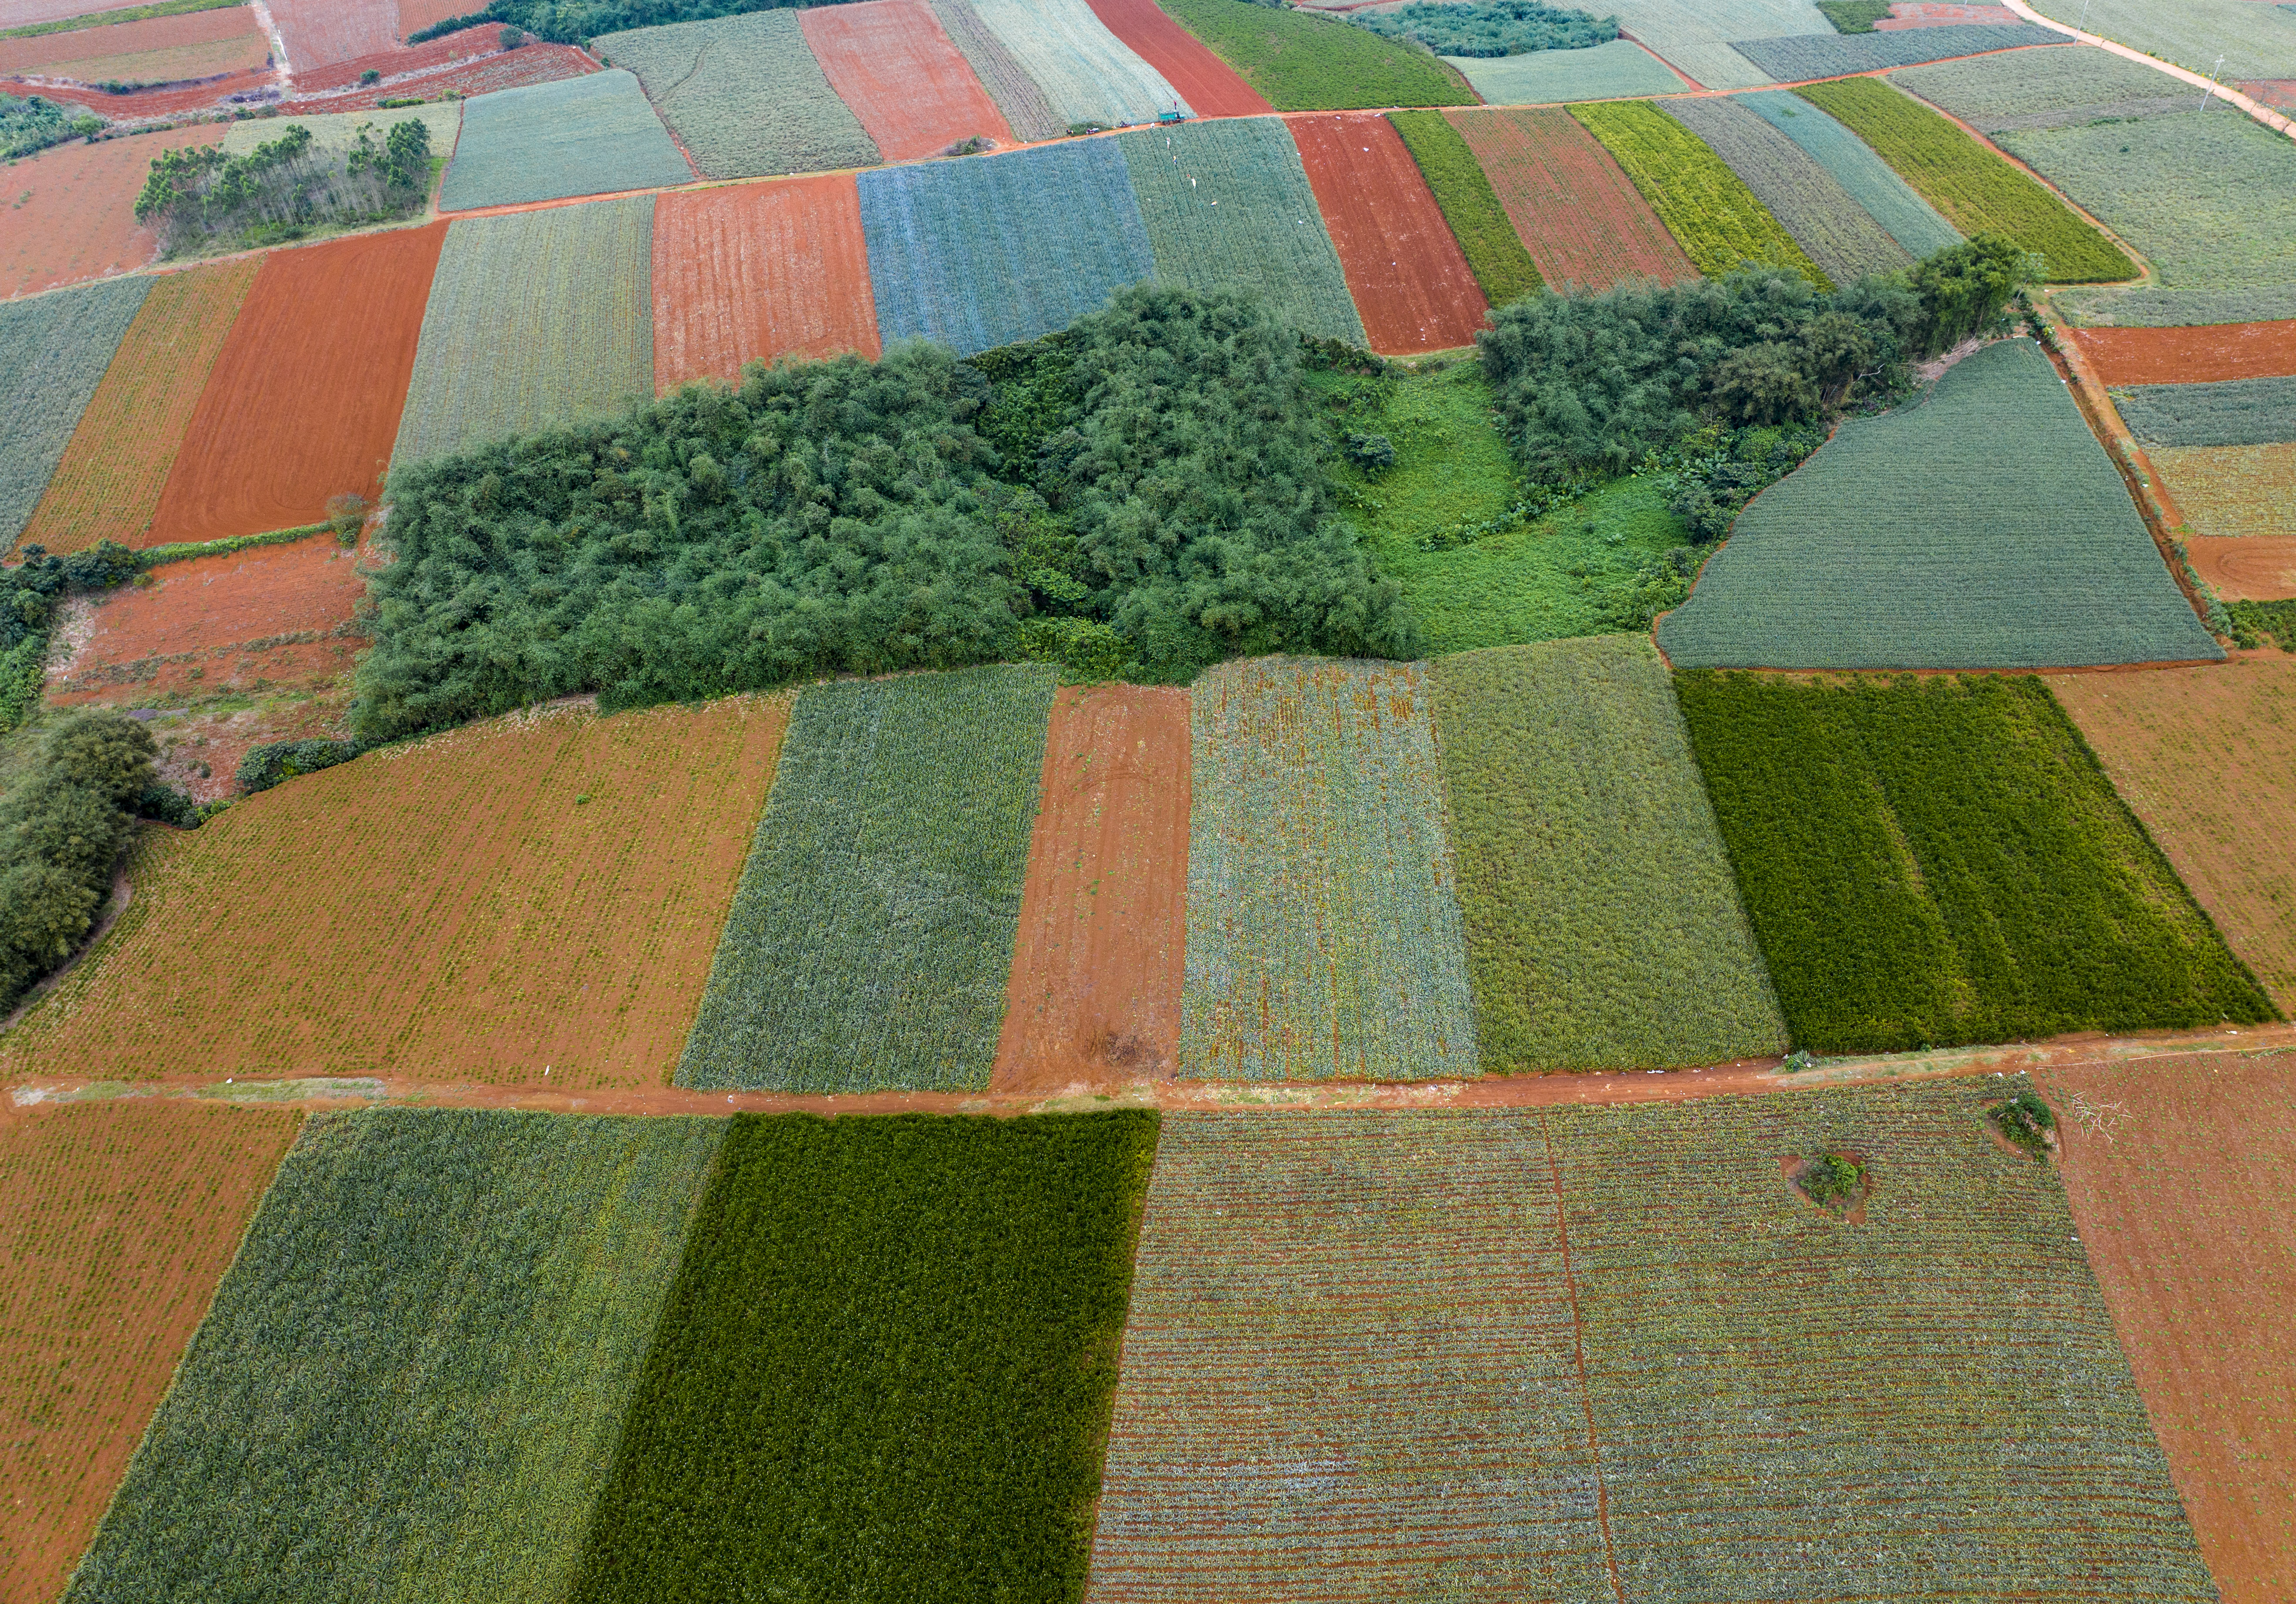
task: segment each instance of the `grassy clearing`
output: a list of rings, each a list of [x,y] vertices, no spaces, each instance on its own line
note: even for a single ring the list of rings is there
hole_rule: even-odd
[[[2115,406],[2136,438],[2146,445],[2169,447],[2259,446],[2296,441],[2296,376],[2182,385],[2147,385],[2115,392]]]
[[[603,1119],[499,1111],[372,1110],[314,1119],[288,1155],[66,1599],[77,1604],[171,1598],[266,1596],[319,1601],[388,1597],[541,1603],[563,1598],[724,1125],[692,1118]]]
[[[1786,1032],[1739,897],[1663,664],[1645,637],[1624,635],[1446,656],[1431,665],[1446,799],[1454,838],[1480,1060],[1486,1071],[1667,1067],[1784,1052]]]
[[[732,178],[874,166],[882,156],[850,109],[833,91],[791,9],[766,12],[608,34],[593,42],[601,59],[634,71],[652,101],[707,177]]]
[[[610,71],[484,94],[468,102],[438,204],[446,211],[671,186],[692,182],[694,175],[647,102],[636,78],[621,70]]]
[[[1078,1117],[988,1118],[735,1117],[660,1326],[576,1586],[573,1604],[641,1604],[688,1596],[1073,1601],[1082,1592],[1141,1200],[1158,1136],[1155,1114],[1119,1112]]]
[[[1543,279],[1465,140],[1439,110],[1391,112],[1390,117],[1427,183],[1487,299],[1495,308],[1544,288]]]
[[[1815,105],[1785,91],[1754,91],[1734,97],[1737,104],[1748,108],[1781,132],[1821,168],[1916,261],[1964,242],[1961,234],[1855,135]]]
[[[1476,90],[1485,103],[1495,106],[1536,105],[1677,93],[1685,86],[1668,66],[1632,41],[1619,39],[1583,49],[1544,51],[1523,55],[1493,58],[1445,58]]]
[[[1692,673],[1677,680],[1683,711],[1751,916],[1796,1043],[1820,1052],[1886,1052],[1965,1043],[2032,1040],[2070,1031],[2190,1028],[2274,1019],[2277,1013],[2120,798],[2070,722],[2038,678],[1937,678],[1832,683]]]
[[[154,281],[150,276],[137,276],[0,304],[0,556],[9,552],[35,511],[81,419]]]
[[[1337,19],[1250,4],[1250,0],[1159,0],[1165,9],[1226,61],[1278,110],[1349,110],[1477,104],[1477,96],[1457,72],[1414,43],[1384,38]]]
[[[1801,274],[1824,291],[1833,287],[1823,273],[1729,166],[1685,126],[1647,102],[1619,102],[1571,108],[1571,114],[1607,148],[1701,272],[1710,278],[1723,276],[1747,262],[1767,263]]]
[[[1736,40],[1733,47],[1776,81],[1793,82],[1863,73],[2029,45],[2062,45],[2065,36],[2038,25],[2018,24],[1954,24],[1845,36],[1811,35]]]
[[[1767,121],[1730,97],[1682,97],[1661,102],[1661,106],[1704,141],[1731,168],[1833,282],[1846,285],[1869,275],[1910,267],[1913,259],[1828,171]]]
[[[848,1091],[880,1088],[956,1089],[986,1087],[1001,1025],[1055,680],[1049,667],[1001,667],[822,685],[800,693],[698,1018],[675,1077],[685,1087]]]

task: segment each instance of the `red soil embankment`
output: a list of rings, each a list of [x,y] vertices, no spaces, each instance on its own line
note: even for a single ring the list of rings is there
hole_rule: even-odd
[[[372,110],[384,99],[414,98],[439,101],[451,93],[466,98],[501,90],[563,80],[600,71],[600,64],[579,49],[570,45],[530,44],[518,49],[455,61],[403,78],[388,77],[376,86],[338,88],[306,95],[299,78],[298,92],[288,109],[305,115]]]
[[[2160,328],[2079,328],[2068,331],[2102,383],[2112,386],[2210,382],[2296,375],[2296,319],[2271,322]]]
[[[19,160],[0,175],[0,298],[14,296],[115,274],[148,265],[157,254],[157,241],[134,219],[133,207],[160,151],[220,143],[223,127],[205,126],[100,142],[65,143]]]
[[[184,87],[145,89],[118,95],[86,86],[65,85],[34,85],[14,89],[13,93],[37,94],[79,104],[114,122],[142,122],[219,108],[234,95],[260,94],[278,88],[282,75],[274,68],[257,68]],[[219,140],[221,129],[211,131]]]
[[[1484,321],[1488,305],[1402,137],[1382,114],[1313,112],[1286,119],[1374,352],[1387,356],[1405,356],[1467,347]]]
[[[953,144],[977,135],[1007,146],[1016,139],[1000,111],[923,0],[865,0],[800,11],[800,28],[836,94],[848,104],[888,163],[938,155]]]
[[[1669,284],[1696,279],[1699,273],[1611,154],[1575,119],[1560,109],[1450,110],[1447,115],[1466,141],[1545,281],[1558,290],[1570,286],[1596,292],[1628,279],[1646,279]]]
[[[430,70],[499,53],[500,25],[483,25],[455,32],[412,47],[395,47],[375,55],[307,67],[298,63],[295,78],[296,98],[355,86],[363,72],[374,70],[387,78]]]
[[[1161,74],[1198,117],[1231,117],[1270,114],[1275,109],[1227,64],[1152,0],[1088,0],[1093,12],[1119,39]]]

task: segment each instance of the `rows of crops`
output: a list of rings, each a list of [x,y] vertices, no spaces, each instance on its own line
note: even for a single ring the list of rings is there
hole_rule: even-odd
[[[2133,434],[2148,446],[2245,446],[2296,441],[2296,378],[2282,377],[2182,385],[2147,385],[2128,389],[2116,394],[2116,407]]]
[[[1471,148],[1443,112],[1430,110],[1390,113],[1390,119],[1406,143],[1452,231],[1487,300],[1496,307],[1543,288],[1542,276]]]
[[[1800,274],[1820,287],[1828,287],[1824,274],[1735,173],[1686,126],[1648,102],[1618,102],[1571,108],[1570,114],[1604,145],[1702,274],[1719,277],[1749,262],[1765,263]]]
[[[1777,128],[1732,97],[1670,98],[1659,103],[1722,159],[1829,279],[1841,284],[1911,266],[1912,258],[1830,173]]]
[[[0,305],[0,348],[11,358],[0,372],[0,553],[12,547],[35,511],[94,395],[154,282],[139,276]]]
[[[1812,103],[1784,91],[1757,91],[1734,97],[1735,103],[1751,110],[1777,129],[1821,168],[1915,261],[1962,242],[1962,235],[1855,135]]]
[[[1713,89],[1737,89],[1759,86],[1771,80],[1765,72],[1736,50],[1730,41],[1792,35],[1832,36],[1833,26],[1810,0],[1627,0],[1616,9],[1623,31],[1671,64],[1697,86]]]
[[[1466,141],[1546,282],[1557,287],[1599,292],[1625,279],[1652,279],[1666,284],[1696,276],[1696,269],[1611,154],[1585,127],[1560,109],[1446,112]]]
[[[998,145],[1013,143],[1013,130],[923,0],[861,0],[857,3],[810,8],[799,14],[804,37],[831,85],[886,161],[901,161],[929,157],[975,139]]]
[[[2078,4],[2063,0],[2044,0],[2035,8],[2054,20],[2129,45],[2204,75],[2221,71],[2223,80],[2296,78],[2296,19],[2276,6],[2254,6],[2243,0],[2183,0],[2173,9],[2147,4],[2145,0],[2085,0]]]
[[[823,72],[792,10],[770,10],[711,20],[673,24],[604,36],[595,45],[603,58],[632,70],[705,177],[733,178],[874,165],[881,152]]]
[[[2065,36],[2036,24],[1948,25],[1841,36],[1828,34],[1734,40],[1732,47],[1778,82],[1793,82],[1841,77],[2030,45],[2060,45]]]
[[[674,185],[693,181],[693,170],[665,132],[634,76],[616,70],[485,94],[467,102],[439,200],[440,210],[448,211]]]
[[[1890,81],[1987,134],[2014,128],[2059,126],[2179,109],[2198,109],[2202,95],[2151,67],[2092,46],[2075,45],[2064,48],[1992,55],[1909,69],[1890,74]],[[2218,102],[2228,114],[2238,115],[2226,102]]]
[[[2227,537],[2287,536],[2289,507],[2296,504],[2296,442],[2249,446],[2152,448],[2146,454],[2193,528],[2202,535]]]
[[[1666,64],[1640,45],[1628,39],[1616,39],[1579,49],[1538,51],[1516,56],[1445,59],[1465,78],[1486,103],[1494,106],[1538,105],[1678,93],[1683,82]]]
[[[1278,110],[1375,109],[1475,104],[1477,97],[1459,74],[1412,41],[1383,37],[1335,18],[1238,0],[1164,0],[1164,8],[1215,52]]]
[[[1003,115],[1016,137],[1027,143],[1037,143],[1062,136],[1066,127],[1046,94],[1013,53],[986,25],[969,0],[929,0],[935,17]]]
[[[974,11],[1041,88],[1065,124],[1112,127],[1152,122],[1160,114],[1191,110],[1162,76],[1119,41],[1081,0],[971,0]]]

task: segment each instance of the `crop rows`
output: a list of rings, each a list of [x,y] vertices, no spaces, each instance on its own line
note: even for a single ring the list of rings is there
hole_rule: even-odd
[[[807,40],[795,11],[775,9],[705,21],[684,22],[609,35],[595,41],[602,58],[632,70],[705,177],[729,178],[872,166],[881,160],[880,151],[829,82]],[[652,183],[678,183],[691,176],[681,174]],[[569,192],[640,186],[616,184]]]
[[[883,1087],[951,1089],[985,1087],[994,1061],[1014,945],[1055,676],[1046,667],[1008,666],[825,684],[800,695],[771,790],[676,1079],[685,1087],[848,1091]]]
[[[1660,106],[1699,136],[1733,170],[1830,279],[1841,284],[1911,266],[1912,258],[1822,166],[1767,121],[1728,96],[1662,100]]]
[[[1190,110],[1167,80],[1114,36],[1083,0],[971,0],[975,12],[1043,90],[1065,124],[1113,127],[1152,122],[1160,113]]]
[[[1486,323],[1489,306],[1421,171],[1394,126],[1382,117],[1343,114],[1287,120],[1363,321],[1371,350],[1382,355],[1415,355],[1469,347]]]
[[[1697,276],[1695,268],[1613,158],[1583,126],[1559,109],[1447,112],[1471,148],[1545,279],[1557,287],[1598,292],[1624,279],[1653,279],[1668,284]]]
[[[1218,667],[1194,685],[1188,931],[1180,1055],[1184,1076],[1222,1079],[1351,1078],[1386,1080],[1456,1077],[1475,1072],[1472,1010],[1425,672],[1416,666],[1265,658]]]
[[[2183,0],[2172,8],[2141,0],[2043,0],[2034,8],[2054,20],[2136,48],[2207,76],[2221,70],[2223,81],[2296,78],[2296,17],[2276,5],[2255,6],[2243,0]]]
[[[1487,300],[1496,308],[1543,288],[1543,278],[1471,149],[1443,111],[1429,110],[1391,112],[1390,119],[1406,143],[1449,225]]]
[[[2139,386],[2116,393],[2116,408],[2136,438],[2145,445],[2173,447],[2259,446],[2296,441],[2296,377],[2276,377],[2209,383]]]
[[[1698,85],[1711,89],[1737,89],[1760,86],[1771,81],[1762,70],[1736,50],[1730,41],[1793,34],[1832,35],[1833,27],[1809,0],[1627,0],[1616,9],[1620,22],[1629,36],[1667,61]]]
[[[2296,503],[2296,442],[2239,447],[2154,448],[2146,454],[2183,513],[2200,535],[2228,537],[2286,536],[2290,533],[2289,508]]]
[[[1961,234],[1861,140],[1816,106],[1786,91],[1750,92],[1734,97],[1735,102],[1757,114],[1783,134],[1820,167],[1915,261],[1963,242]]]
[[[2072,45],[2063,48],[1984,56],[1908,69],[1890,74],[1890,81],[1983,132],[2063,125],[2177,109],[2196,109],[2202,96],[2150,66],[2088,45]]]
[[[2036,24],[1952,24],[1851,35],[1810,35],[1734,40],[1733,47],[1776,81],[1793,82],[1849,76],[2029,45],[2063,45],[2065,36]]]
[[[935,16],[997,106],[1017,138],[1027,143],[1061,137],[1066,127],[1045,93],[1014,55],[984,23],[969,0],[929,0]]]
[[[8,552],[31,519],[93,397],[154,281],[139,275],[21,301],[0,303],[0,556]]]
[[[1748,263],[1767,264],[1800,274],[1822,288],[1830,288],[1823,273],[1732,169],[1682,123],[1646,102],[1618,102],[1571,108],[1570,114],[1604,144],[1702,273],[1718,278]]]
[[[632,191],[690,183],[694,174],[648,104],[636,78],[618,70],[484,94],[467,102],[438,205],[444,211]]]
[[[1494,106],[1537,105],[1677,93],[1684,86],[1680,78],[1649,51],[1628,39],[1614,39],[1601,45],[1579,49],[1539,51],[1520,55],[1492,58],[1445,58],[1467,78],[1486,103]]]
[[[1163,0],[1165,8],[1279,110],[1349,110],[1476,104],[1476,95],[1456,71],[1414,43],[1382,37],[1340,20],[1242,0]]]
[[[1001,146],[1013,142],[1011,128],[923,0],[863,0],[849,4],[808,8],[798,13],[801,29],[824,75],[887,162],[930,158],[973,139]]]

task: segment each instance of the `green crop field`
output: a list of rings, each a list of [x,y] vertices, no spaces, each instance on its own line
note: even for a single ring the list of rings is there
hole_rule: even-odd
[[[1377,109],[1478,104],[1477,96],[1457,72],[1413,42],[1388,39],[1338,20],[1239,0],[1159,0],[1163,8],[1231,66],[1278,110]]]
[[[1832,288],[1824,274],[1727,164],[1683,124],[1648,102],[1619,102],[1571,107],[1571,114],[1608,149],[1699,270],[1711,278],[1725,275],[1748,262],[1767,263],[1800,274],[1822,289]]]
[[[1062,138],[1067,127],[1045,92],[1012,52],[985,23],[969,0],[929,0],[931,9],[1007,121],[1015,136],[1025,143]]]
[[[1431,665],[1445,796],[1452,827],[1481,1065],[1486,1071],[1669,1067],[1784,1052],[1786,1031],[1742,905],[1662,661],[1644,636],[1621,635],[1451,655]]]
[[[2012,128],[2050,127],[2198,108],[2203,94],[2153,68],[2089,45],[2073,45],[2062,48],[2001,53],[1910,68],[1890,74],[1890,81],[1988,134]],[[2242,115],[2226,102],[2215,102],[2227,115]]]
[[[419,1600],[552,1603],[565,1596],[724,1125],[690,1118],[604,1119],[502,1111],[373,1110],[315,1118],[288,1154],[66,1598],[78,1604],[171,1599]]]
[[[688,1088],[768,1087],[810,1092],[986,1087],[1001,1024],[1055,680],[1047,667],[1011,666],[824,684],[799,695],[766,807],[676,1080]]]
[[[1677,678],[1680,701],[1742,893],[1796,1044],[1824,1052],[1883,1052],[1968,1043],[2034,1040],[2070,1031],[2190,1028],[2276,1018],[2273,1007],[2120,799],[2070,721],[2038,677],[1936,677],[1831,683],[1695,673]]]
[[[1630,40],[1615,39],[1604,44],[1579,49],[1539,51],[1521,55],[1492,58],[1443,58],[1467,79],[1487,104],[1496,106],[1538,105],[1676,93],[1685,87],[1681,79],[1660,61]]]
[[[1390,115],[1447,219],[1479,284],[1494,309],[1544,288],[1543,279],[1465,140],[1439,110],[1398,111]]]
[[[223,149],[230,155],[247,155],[263,143],[278,139],[291,127],[301,127],[310,131],[313,150],[335,156],[348,153],[363,127],[371,127],[371,136],[378,149],[385,143],[390,127],[402,121],[418,121],[425,125],[432,157],[444,160],[454,151],[463,112],[463,103],[452,101],[412,107],[324,115],[251,119],[232,123],[224,135]]]
[[[604,35],[593,43],[600,57],[635,72],[652,102],[707,177],[729,178],[874,166],[882,156],[855,115],[831,86],[791,10],[767,10],[742,15]]]
[[[1476,1072],[1472,1012],[1426,675],[1417,665],[1270,658],[1222,664],[1193,686],[1188,912],[1180,1059],[1184,1077],[1214,1079],[1452,1079]]]
[[[1754,112],[1780,132],[1833,178],[1844,192],[1915,261],[1962,243],[1962,235],[1854,134],[1818,108],[1787,91],[1753,91],[1733,97],[1734,103]]]
[[[90,400],[154,281],[138,276],[0,304],[0,555],[7,554],[31,518]]]
[[[2257,4],[2249,0],[2179,0],[2171,7],[2146,0],[2041,0],[2034,8],[2056,20],[2136,48],[2207,76],[2220,70],[2224,80],[2296,78],[2296,16],[2285,5]]]
[[[1118,1112],[1049,1118],[734,1117],[614,1461],[571,1604],[654,1604],[676,1599],[1076,1600],[1081,1594],[1139,1214],[1158,1134],[1153,1113]]]
[[[433,280],[392,461],[399,467],[512,436],[615,413],[629,401],[651,397],[653,381],[651,276],[653,196],[641,196],[453,222]]]
[[[637,80],[626,71],[609,71],[483,94],[468,102],[439,198],[439,210],[449,211],[676,185],[693,181],[694,174],[647,103]]]
[[[1835,28],[1810,0],[1623,0],[1614,8],[1624,31],[1702,86],[1727,90],[1760,86],[1772,80],[1731,43],[1796,35],[1833,37]]]
[[[1832,281],[1846,285],[1870,275],[1898,271],[1910,266],[1913,258],[1824,168],[1776,127],[1732,97],[1679,97],[1659,102],[1661,108],[1684,124],[1724,160]]]
[[[2052,283],[2074,283],[2132,279],[2138,271],[2122,252],[2038,181],[1978,143],[1955,124],[1918,101],[1874,78],[1854,78],[1800,87],[1793,92],[1833,117],[1859,136],[1964,236],[1995,231],[2045,258],[2044,277]]]
[[[2222,654],[2172,579],[2122,480],[2040,348],[2020,339],[1989,345],[1951,368],[1931,390],[1882,415],[1848,420],[1807,463],[1749,504],[1684,606],[1660,621],[1657,641],[1677,667],[1951,668],[2070,667],[2219,659]]]
[[[2115,392],[2116,408],[2136,438],[2146,445],[2169,447],[2259,446],[2296,441],[2296,376],[2182,385],[2146,385]]]
[[[971,0],[973,11],[1041,88],[1065,127],[1086,123],[1105,127],[1152,122],[1160,114],[1188,109],[1171,84],[1151,64],[1115,36],[1084,0]]]
[[[2062,45],[2063,35],[2034,24],[2017,22],[2004,24],[1948,24],[1843,36],[1829,34],[1740,39],[1732,46],[1776,82],[1797,82],[1844,76],[2030,45]]]
[[[1117,137],[1160,278],[1202,292],[1230,285],[1251,290],[1265,297],[1274,310],[1307,333],[1363,347],[1367,340],[1296,147],[1278,119],[1259,118],[1190,123],[1125,134]]]

